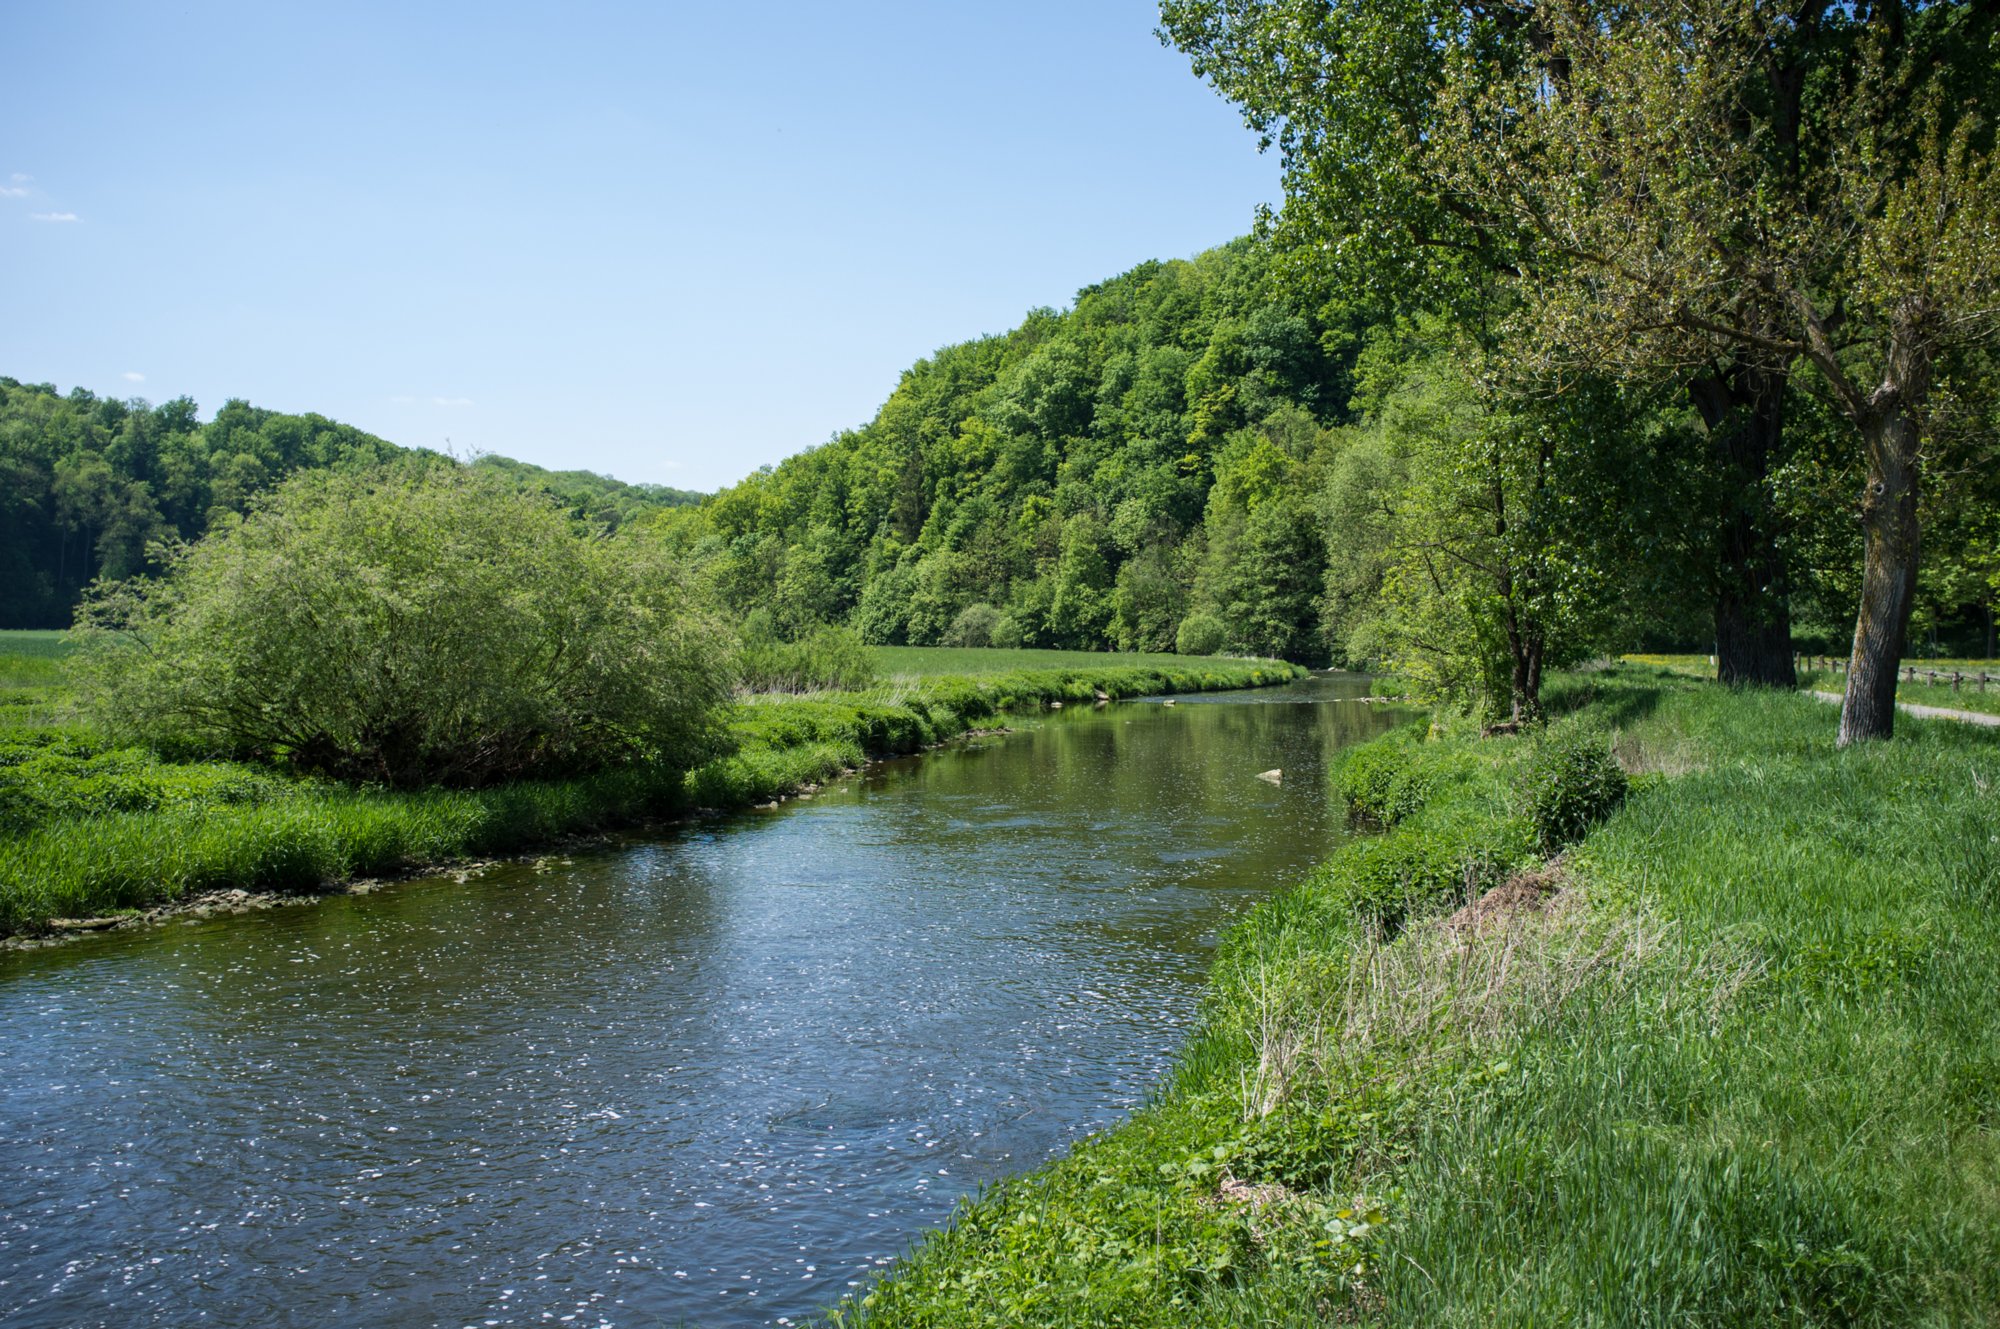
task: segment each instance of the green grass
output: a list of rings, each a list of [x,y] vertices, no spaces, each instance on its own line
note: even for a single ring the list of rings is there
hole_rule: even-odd
[[[1899,681],[1897,689],[1897,702],[1990,714],[2000,714],[2000,662],[1987,661],[1915,662],[1920,676],[1934,668],[1947,675],[1955,668],[1969,676],[1956,691],[1946,682],[1938,683]],[[1840,693],[1844,684],[1844,675],[1834,671],[1811,671],[1801,676],[1801,689]],[[1983,671],[1992,679],[1983,692],[1979,690],[1975,676]]]
[[[1894,742],[1837,750],[1833,710],[1802,695],[1734,693],[1656,669],[1628,667],[1557,681],[1548,698],[1569,733],[1602,731],[1633,778],[1624,807],[1534,881],[1567,883],[1548,910],[1514,913],[1486,932],[1452,931],[1429,919],[1536,858],[1524,817],[1539,740],[1398,733],[1348,759],[1339,785],[1389,831],[1341,848],[1311,879],[1257,911],[1224,942],[1198,1035],[1151,1106],[1058,1161],[987,1191],[834,1319],[859,1325],[1960,1325],[2000,1323],[2000,794],[2000,740],[1950,722],[1905,721]]]
[[[974,676],[1044,669],[1094,669],[1134,667],[1172,670],[1190,667],[1210,667],[1243,663],[1233,657],[1195,657],[1164,653],[1117,653],[1053,650],[887,646],[869,647],[884,677]]]
[[[50,658],[60,658],[69,654],[70,648],[66,633],[60,630],[0,630],[0,658],[11,656],[26,656]]]
[[[1996,680],[1982,692],[1969,682],[1956,691],[1947,684],[1900,683],[1897,692],[1898,702],[1991,714],[2000,714],[2000,666],[1988,670]]]
[[[1947,675],[1955,669],[1969,676],[1956,691],[1946,682],[1933,685],[1927,682],[1899,682],[1897,693],[1898,702],[2000,715],[2000,661],[1971,659],[1904,659],[1904,667],[1917,669],[1920,675],[1933,670]],[[1659,668],[1694,677],[1712,678],[1714,670],[1707,657],[1690,655],[1631,655],[1622,658],[1630,664]],[[1800,673],[1801,689],[1840,692],[1845,678],[1840,671],[1811,669]],[[1981,671],[1994,678],[1981,693],[1975,678]]]
[[[0,730],[0,934],[37,930],[52,919],[143,907],[219,886],[306,891],[353,877],[407,871],[459,857],[520,850],[555,839],[703,808],[731,808],[757,803],[830,778],[871,758],[917,751],[1010,711],[1060,701],[1261,685],[1295,677],[1297,667],[1271,661],[1165,659],[1165,667],[1135,667],[1119,657],[1096,656],[1085,666],[932,677],[859,692],[751,698],[732,712],[736,751],[689,773],[648,769],[619,770],[574,780],[518,783],[490,790],[405,793],[288,779],[237,763],[170,763],[141,750],[114,747],[83,728],[22,724]],[[36,696],[44,706],[60,705],[60,689],[16,688],[0,696]]]

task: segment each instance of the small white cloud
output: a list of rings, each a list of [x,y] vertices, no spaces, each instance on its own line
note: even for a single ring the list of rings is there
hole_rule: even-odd
[[[11,182],[17,185],[23,185],[33,181],[33,176],[19,172],[15,172],[10,175]]]
[[[75,223],[80,220],[77,214],[69,212],[51,212],[47,213],[34,213],[30,214],[31,219],[39,222],[52,223]]]
[[[683,461],[675,459],[665,459],[658,464],[668,470],[675,470],[684,469],[685,465]]]
[[[30,193],[29,189],[23,186],[4,185],[0,187],[0,197],[18,198],[25,197]]]
[[[435,405],[447,407],[468,407],[474,404],[471,398],[465,397],[451,397],[437,396],[432,399]]]
[[[126,380],[135,383],[144,382],[146,377],[144,373],[133,371],[126,371],[121,376]]]

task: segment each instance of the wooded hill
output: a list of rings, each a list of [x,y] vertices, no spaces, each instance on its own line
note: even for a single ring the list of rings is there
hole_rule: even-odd
[[[99,575],[119,579],[152,570],[148,548],[161,539],[196,540],[226,514],[241,513],[255,495],[297,470],[369,465],[413,452],[445,460],[438,454],[406,449],[318,414],[282,414],[233,399],[204,424],[194,402],[184,397],[158,405],[99,396],[81,386],[62,396],[53,384],[26,384],[0,376],[0,628],[66,627],[83,588]],[[697,500],[701,496],[660,486],[632,485],[584,471],[557,472],[489,455],[472,464],[502,470],[524,485],[554,494],[577,514],[613,528],[638,514]]]
[[[1185,262],[1151,262],[1080,293],[1071,312],[1037,309],[1014,331],[947,347],[909,370],[871,423],[759,473],[694,508],[663,518],[709,571],[725,604],[790,636],[823,622],[851,622],[872,642],[1168,650],[1197,605],[1227,613],[1225,641],[1206,643],[1298,658],[1320,653],[1319,600],[1327,558],[1312,499],[1327,428],[1348,421],[1360,322],[1272,302],[1259,253],[1245,240]]]
[[[1036,310],[1013,331],[947,347],[911,368],[871,422],[658,520],[705,570],[725,606],[778,636],[799,636],[820,623],[851,623],[871,642],[1248,652],[1308,661],[1453,660],[1476,671],[1514,603],[1561,627],[1545,645],[1551,665],[1598,649],[1709,649],[1724,568],[1716,513],[1735,503],[1725,467],[1684,392],[1583,384],[1531,426],[1545,438],[1528,475],[1497,446],[1487,469],[1465,431],[1485,428],[1449,325],[1344,303],[1302,284],[1266,247],[1245,238],[1187,261],[1151,262],[1080,292],[1071,311]],[[1838,426],[1825,402],[1794,385],[1789,451],[1776,490],[1796,636],[1803,648],[1844,651],[1860,572],[1859,472],[1823,441]],[[1979,651],[1991,624],[1994,495],[1963,483],[1935,491],[1915,641]],[[1464,590],[1465,572],[1515,560],[1508,593]]]

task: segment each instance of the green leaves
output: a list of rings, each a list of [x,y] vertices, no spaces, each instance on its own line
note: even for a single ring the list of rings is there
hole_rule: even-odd
[[[569,774],[634,760],[687,769],[717,750],[715,708],[728,686],[723,633],[692,601],[679,568],[652,541],[606,538],[502,477],[442,462],[359,471],[301,473],[255,507],[243,522],[186,549],[160,581],[101,588],[84,613],[76,675],[86,707],[112,732],[152,744],[278,761],[300,770],[406,788],[429,784],[477,785],[529,775]]]

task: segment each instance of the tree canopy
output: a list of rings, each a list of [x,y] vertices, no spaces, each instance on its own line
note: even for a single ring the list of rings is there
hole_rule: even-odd
[[[1889,733],[1896,666],[1917,599],[1921,477],[1955,437],[1938,376],[1976,377],[1990,358],[2000,292],[1991,255],[2000,232],[2000,184],[1987,112],[2000,88],[2000,16],[1986,4],[1773,5],[1756,0],[1637,5],[1558,0],[1507,6],[1386,0],[1166,0],[1162,30],[1285,156],[1287,201],[1270,229],[1297,266],[1336,286],[1462,318],[1473,354],[1505,348],[1516,393],[1557,395],[1593,374],[1635,384],[1680,383],[1715,439],[1733,497],[1723,508],[1716,633],[1725,679],[1789,681],[1789,561],[1776,490],[1791,444],[1785,428],[1793,372],[1803,369],[1851,430],[1849,447],[1867,470],[1859,501],[1865,551],[1842,740]],[[1990,424],[1990,397],[1972,413]]]
[[[159,541],[189,541],[247,509],[253,498],[297,471],[367,467],[413,451],[317,414],[283,414],[231,399],[205,424],[194,401],[182,397],[159,405],[99,396],[82,387],[62,395],[52,384],[26,384],[0,376],[0,628],[65,627],[85,587],[100,575],[116,579],[159,569],[151,551]],[[659,486],[634,486],[586,472],[553,472],[503,458],[482,456],[474,464],[508,475],[516,484],[552,495],[571,511],[610,528],[656,508],[695,501],[700,496]]]

